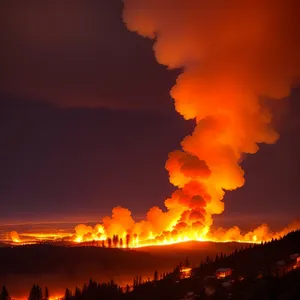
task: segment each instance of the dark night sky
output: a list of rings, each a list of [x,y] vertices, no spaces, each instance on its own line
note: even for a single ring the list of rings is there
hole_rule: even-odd
[[[178,148],[181,139],[193,129],[193,122],[186,122],[175,112],[169,93],[179,71],[169,71],[156,63],[151,47],[151,42],[127,31],[121,20],[122,3],[117,0],[87,1],[83,2],[75,0],[70,7],[63,1],[40,1],[21,1],[16,5],[9,1],[2,1],[0,5],[0,42],[1,46],[0,91],[0,134],[1,138],[0,159],[0,222],[55,220],[67,221],[79,217],[94,220],[108,214],[113,206],[120,205],[130,208],[136,217],[141,217],[153,205],[163,205],[163,201],[172,191],[164,165],[169,151]],[[292,94],[276,112],[279,116],[278,127],[282,137],[275,146],[263,146],[258,154],[250,157],[243,163],[246,173],[246,185],[241,189],[227,194],[225,198],[226,213],[216,219],[219,225],[242,225],[259,222],[287,223],[300,215],[299,191],[300,143],[300,107],[299,103],[300,89],[295,87]]]

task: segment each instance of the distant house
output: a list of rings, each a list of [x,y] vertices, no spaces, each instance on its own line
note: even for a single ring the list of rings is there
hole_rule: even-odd
[[[225,278],[232,275],[233,269],[229,268],[221,268],[217,270],[216,271],[216,278],[221,279],[221,278]]]
[[[297,260],[293,260],[290,258],[286,260],[284,260],[278,261],[275,266],[275,272],[276,276],[281,277],[285,275],[288,272],[295,268],[295,261]]]
[[[287,270],[286,264],[284,260],[280,260],[282,261],[277,261],[276,264],[276,272],[277,276],[281,277],[285,275],[286,273],[286,268]]]
[[[299,268],[300,266],[300,255],[297,253],[290,255],[290,260],[291,260],[293,265],[293,269]]]
[[[190,278],[192,273],[192,268],[184,268],[180,270],[180,277],[181,279]]]
[[[184,297],[184,298],[178,300],[193,300],[195,295],[194,294],[193,292],[188,292]]]
[[[290,257],[290,259],[294,260],[298,260],[296,259],[300,258],[300,255],[297,253],[293,254],[291,254]]]
[[[227,289],[230,289],[232,286],[232,282],[228,281],[226,281],[222,283],[222,286]]]
[[[295,269],[300,267],[300,254],[296,253],[295,253],[291,255],[290,254],[290,259],[294,262],[295,268]]]

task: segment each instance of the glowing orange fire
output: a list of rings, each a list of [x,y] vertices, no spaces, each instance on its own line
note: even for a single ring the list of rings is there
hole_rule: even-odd
[[[46,234],[44,233],[27,233],[19,234],[14,231],[10,233],[10,239],[15,245],[32,244],[42,241],[49,241],[56,242],[60,241],[73,242],[74,244],[91,243],[91,245],[103,247],[128,248],[136,248],[148,246],[163,245],[167,245],[190,241],[236,242],[251,243],[260,243],[264,241],[269,241],[274,238],[279,238],[296,229],[300,228],[300,222],[295,222],[278,232],[272,232],[265,223],[252,231],[242,235],[238,227],[234,227],[227,230],[220,228],[213,232],[206,231],[201,233],[193,231],[187,232],[183,235],[170,234],[165,232],[164,235],[153,237],[153,235],[142,239],[136,234],[129,235],[125,233],[119,236],[116,234],[109,238],[104,232],[103,225],[98,224],[94,227],[92,227],[81,224],[75,227],[75,232]]]

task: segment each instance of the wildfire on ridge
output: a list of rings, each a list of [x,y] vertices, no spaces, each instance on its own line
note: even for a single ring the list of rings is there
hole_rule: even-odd
[[[227,230],[220,228],[212,232],[213,216],[224,211],[224,195],[226,191],[232,191],[243,186],[245,180],[241,162],[249,155],[255,154],[259,150],[260,144],[275,144],[279,136],[272,121],[273,117],[271,108],[263,101],[264,97],[278,101],[289,96],[291,88],[300,79],[300,26],[294,26],[298,19],[298,0],[280,1],[274,5],[274,1],[270,0],[257,1],[239,0],[230,1],[230,8],[223,5],[225,1],[166,0],[162,6],[160,0],[124,0],[123,20],[128,29],[154,41],[153,48],[157,61],[169,69],[180,69],[181,73],[170,93],[173,99],[176,111],[187,120],[195,120],[195,127],[193,132],[182,140],[180,149],[170,152],[165,167],[169,174],[170,183],[176,187],[175,192],[164,201],[165,211],[155,206],[147,212],[145,220],[136,223],[127,208],[115,207],[112,211],[112,216],[103,217],[101,223],[93,227],[82,224],[76,226],[74,235],[67,238],[77,243],[95,241],[109,247],[138,247],[148,245],[161,245],[193,240],[259,242],[279,237],[288,232],[289,228],[278,233],[270,231],[265,224],[244,235],[237,226]],[[14,240],[20,243],[20,237],[14,234]]]
[[[278,232],[272,232],[265,223],[252,231],[242,235],[239,228],[236,226],[227,230],[220,228],[212,232],[208,231],[208,230],[201,233],[197,232],[187,232],[183,235],[177,235],[173,232],[165,233],[159,236],[154,237],[151,235],[145,238],[141,238],[136,234],[131,235],[127,233],[120,235],[116,234],[111,237],[109,237],[104,233],[103,226],[99,224],[93,227],[82,224],[75,227],[75,233],[70,232],[62,234],[56,233],[49,233],[45,234],[41,233],[19,234],[14,231],[10,233],[10,239],[13,245],[17,245],[32,244],[43,241],[59,242],[60,241],[71,242],[75,245],[87,244],[100,247],[119,248],[137,248],[149,246],[155,246],[168,245],[192,241],[230,242],[253,243],[260,243],[283,237],[283,236],[292,231],[300,228],[300,223],[298,222],[291,223],[289,226]]]

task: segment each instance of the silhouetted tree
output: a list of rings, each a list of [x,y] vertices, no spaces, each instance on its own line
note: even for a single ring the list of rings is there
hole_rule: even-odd
[[[178,266],[179,270],[180,271],[181,271],[183,266],[181,261]]]
[[[180,264],[177,266],[176,267],[173,272],[173,273],[175,277],[175,278],[179,278],[180,277],[181,265]]]
[[[200,269],[203,269],[204,265],[204,262],[202,260],[200,263]]]
[[[108,246],[110,249],[112,245],[112,241],[111,238],[108,238],[107,240]]]
[[[49,292],[48,287],[45,287],[45,300],[49,300]]]
[[[30,292],[29,297],[28,299],[31,300],[42,300],[42,289],[37,285],[33,285],[33,286]]]
[[[122,238],[120,238],[119,243],[120,248],[124,247],[123,246],[123,242]]]
[[[105,240],[102,240],[102,246],[104,249],[105,245]]]
[[[31,290],[29,295],[28,300],[36,300],[36,285],[33,285],[32,289]]]
[[[126,246],[128,249],[130,241],[130,236],[128,233],[126,236]]]
[[[190,263],[188,259],[188,257],[186,257],[184,265],[187,269],[188,268],[190,267]]]
[[[64,300],[70,300],[72,296],[71,292],[67,287],[66,289],[64,297]]]
[[[154,273],[154,279],[153,277],[154,281],[158,281],[159,277],[158,279],[158,272],[156,269]]]
[[[209,264],[210,262],[211,261],[209,256],[207,256],[206,259],[206,263]]]
[[[81,294],[81,290],[77,287],[75,289],[75,298],[77,299],[81,298],[82,292]]]
[[[134,288],[138,286],[138,277],[136,277],[138,276],[134,277],[133,282],[133,286]]]
[[[115,248],[118,247],[119,242],[119,238],[118,235],[113,235],[113,240],[112,241]]]
[[[88,288],[86,284],[84,284],[82,289],[81,293],[83,297],[86,296]]]
[[[222,260],[224,258],[223,253],[222,251],[220,254],[220,260]]]
[[[3,300],[10,300],[10,297],[7,289],[5,285],[3,285],[2,288],[2,290],[0,294],[0,299]]]

